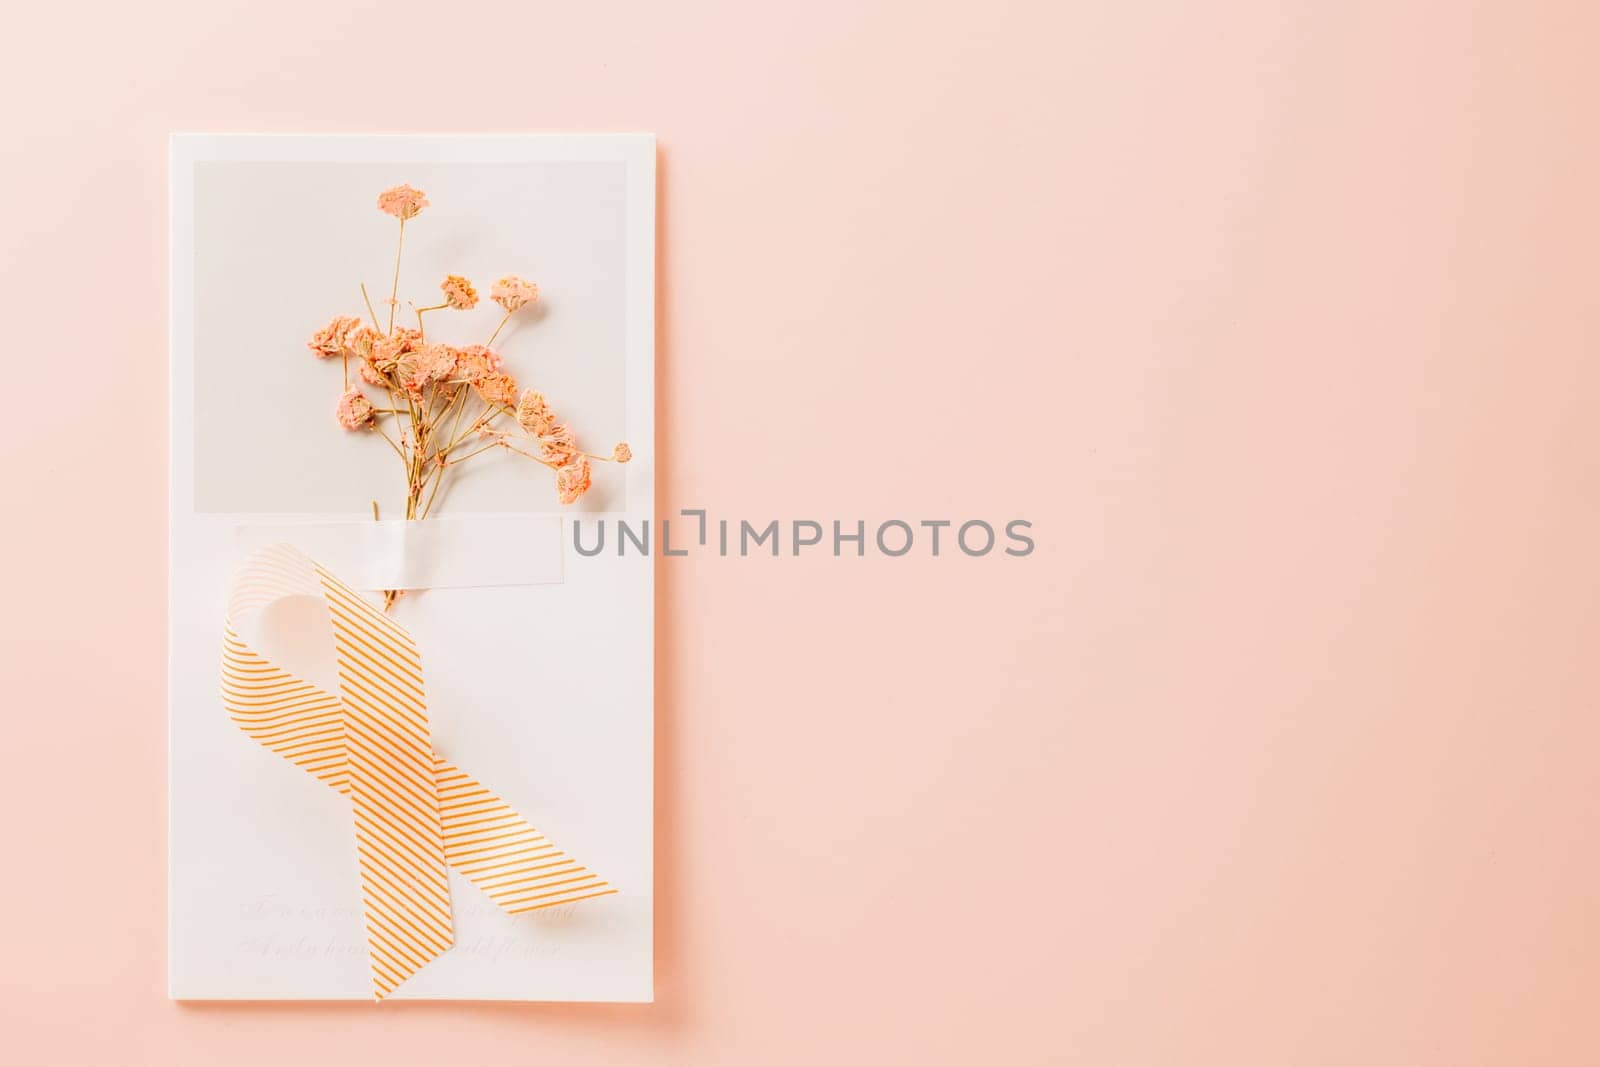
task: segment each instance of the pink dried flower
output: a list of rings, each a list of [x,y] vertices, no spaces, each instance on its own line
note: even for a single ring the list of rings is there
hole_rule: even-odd
[[[481,345],[473,345],[457,350],[455,371],[452,377],[458,380],[470,382],[499,370],[503,362],[502,357],[493,350]]]
[[[577,451],[576,440],[569,428],[564,425],[553,427],[539,438],[539,457],[546,462],[556,466],[566,465],[575,458]]]
[[[631,450],[625,442],[616,444],[614,448],[612,457],[615,462],[622,464],[629,462],[632,458]]]
[[[376,200],[379,209],[404,221],[415,217],[421,210],[430,205],[424,193],[406,184],[401,184],[381,192]]]
[[[453,309],[466,310],[475,307],[478,302],[478,294],[470,281],[462,276],[450,275],[445,278],[440,287],[447,303]]]
[[[360,325],[360,318],[352,316],[336,316],[325,326],[316,332],[307,347],[320,358],[340,357],[346,350],[346,340],[349,333]]]
[[[413,350],[421,339],[421,334],[419,330],[403,327],[399,327],[391,334],[374,342],[371,358],[380,371],[387,371],[392,369],[401,356]]]
[[[512,313],[527,305],[536,301],[538,297],[538,285],[514,275],[508,275],[496,281],[491,288],[491,298],[505,309],[507,313]]]
[[[517,385],[512,375],[495,372],[478,376],[472,384],[484,401],[494,407],[509,407],[517,402]]]
[[[336,410],[336,418],[340,426],[349,431],[359,430],[371,426],[375,420],[375,407],[363,394],[359,388],[351,388],[340,396]]]
[[[390,384],[370,360],[362,360],[357,365],[357,372],[362,381],[372,386],[388,387]]]
[[[349,331],[344,338],[344,347],[352,355],[363,360],[370,358],[374,344],[382,337],[375,329],[362,323]]]
[[[535,436],[541,436],[549,432],[554,427],[553,419],[543,394],[535,390],[526,390],[517,404],[516,417],[517,421],[524,430]]]
[[[456,364],[456,356],[454,350],[444,344],[423,344],[404,354],[399,358],[396,368],[397,375],[403,388],[413,395],[419,395],[427,384],[447,380],[453,372]]]
[[[564,505],[572,504],[591,487],[591,470],[589,460],[580,456],[576,462],[570,463],[557,469],[556,478],[559,502]]]

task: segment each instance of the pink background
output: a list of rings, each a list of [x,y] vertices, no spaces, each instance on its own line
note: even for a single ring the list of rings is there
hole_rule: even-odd
[[[1594,656],[1600,212],[1594,5],[1551,2],[1260,2],[485,5],[195,2],[165,6],[24,4],[7,13],[3,172],[7,360],[4,654],[8,928],[0,985],[3,1046],[27,1062],[295,1063],[342,1051],[406,1062],[662,1063],[1539,1064],[1596,1062],[1593,995],[1600,978],[1600,661]],[[1040,547],[1032,558],[677,560],[659,566],[658,1003],[652,1006],[177,1006],[164,998],[165,134],[170,130],[653,130],[660,135],[660,504],[748,517],[1033,519]]]

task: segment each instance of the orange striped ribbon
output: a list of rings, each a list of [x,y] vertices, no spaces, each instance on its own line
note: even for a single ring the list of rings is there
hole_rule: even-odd
[[[222,702],[245,734],[351,798],[374,997],[380,1000],[453,943],[447,865],[455,868],[512,915],[615,893],[616,889],[559,851],[498,796],[432,750],[420,655],[411,635],[299,551],[281,544],[248,559],[236,580],[227,606],[222,664]],[[236,628],[243,618],[282,598],[306,596],[327,602],[341,687],[337,697],[267,661],[241,640]]]

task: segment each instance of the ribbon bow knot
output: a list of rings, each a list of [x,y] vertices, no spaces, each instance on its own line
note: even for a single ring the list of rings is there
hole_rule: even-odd
[[[614,888],[559,850],[497,795],[432,750],[420,654],[411,635],[302,553],[284,544],[257,553],[242,567],[226,607],[221,678],[223,704],[245,734],[351,799],[374,998],[380,1000],[454,943],[446,866],[455,868],[511,915],[616,893]],[[245,643],[236,628],[246,616],[286,597],[320,597],[328,608],[340,686],[336,696],[264,659]]]

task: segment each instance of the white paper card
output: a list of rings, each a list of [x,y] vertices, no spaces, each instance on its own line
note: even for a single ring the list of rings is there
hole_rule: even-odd
[[[434,749],[483,781],[543,832],[619,890],[612,896],[512,918],[453,870],[450,875],[454,946],[401,986],[395,998],[644,1001],[652,999],[653,575],[649,558],[576,554],[571,523],[647,519],[654,506],[654,139],[648,136],[327,136],[181,135],[172,139],[172,245],[169,632],[170,995],[182,999],[370,999],[371,992],[349,800],[243,735],[218,698],[222,611],[230,577],[250,549],[287,540],[360,589],[413,588],[391,612],[423,650]],[[495,344],[520,382],[540,388],[593,452],[627,440],[636,458],[628,465],[596,464],[593,489],[570,508],[557,503],[548,470],[495,455],[460,471],[433,524],[370,523],[374,499],[385,516],[401,515],[404,487],[392,450],[370,434],[352,436],[333,422],[341,369],[311,356],[304,342],[334,314],[363,314],[359,282],[386,296],[394,266],[395,225],[375,207],[377,191],[404,182],[426,190],[431,206],[407,227],[399,287],[402,297],[433,297],[446,273],[470,276],[483,292],[500,274],[517,273],[541,284],[538,313],[518,317]],[[478,310],[430,315],[428,334],[457,345],[482,341],[499,317],[486,299]]]

